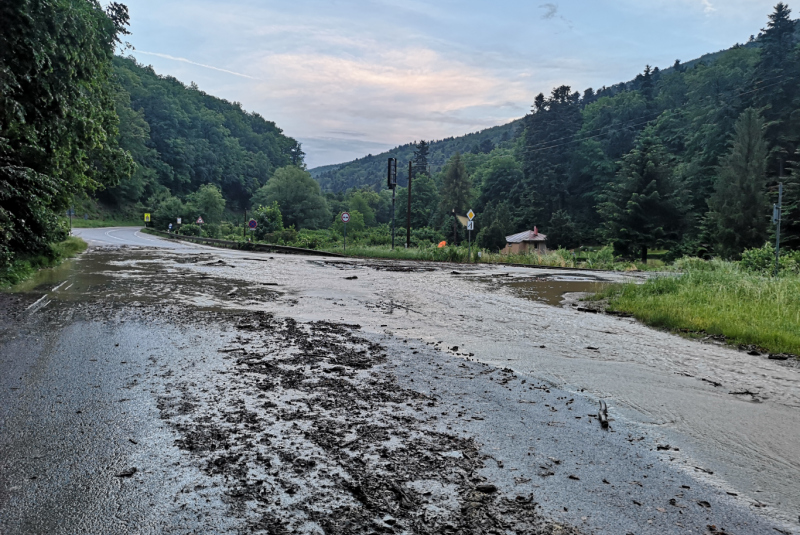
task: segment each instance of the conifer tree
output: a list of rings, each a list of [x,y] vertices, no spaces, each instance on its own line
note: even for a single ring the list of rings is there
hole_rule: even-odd
[[[714,193],[709,200],[708,229],[715,242],[715,247],[718,253],[727,258],[738,257],[744,249],[762,246],[767,237],[767,230],[770,207],[766,194],[766,169],[768,149],[764,134],[764,121],[755,109],[749,108],[740,115],[735,126],[735,132],[730,152],[722,159],[718,170]]]
[[[623,158],[621,168],[615,181],[609,185],[598,208],[604,222],[606,236],[614,245],[619,254],[632,254],[637,251],[641,253],[641,262],[646,262],[648,248],[673,242],[683,223],[683,212],[677,188],[670,169],[670,158],[651,127],[643,132],[632,151]]]
[[[442,200],[442,208],[444,212],[450,213],[454,208],[457,214],[464,214],[469,209],[468,205],[471,199],[471,181],[461,157],[460,153],[457,152],[449,161],[443,174],[440,192]]]
[[[428,159],[429,145],[425,140],[421,140],[416,145],[412,162],[413,168],[412,172],[415,177],[419,173],[428,173]]]

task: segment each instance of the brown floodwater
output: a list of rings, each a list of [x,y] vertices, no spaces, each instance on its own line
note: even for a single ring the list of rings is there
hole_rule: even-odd
[[[507,287],[512,288],[522,297],[545,303],[552,306],[559,306],[563,302],[565,293],[598,293],[617,283],[603,282],[590,278],[554,276],[552,277],[542,277],[526,280],[508,282]]]

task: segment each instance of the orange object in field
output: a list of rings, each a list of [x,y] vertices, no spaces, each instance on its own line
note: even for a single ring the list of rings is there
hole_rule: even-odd
[[[438,248],[442,248],[446,246],[447,244],[447,242],[446,241],[442,241],[438,244]]]

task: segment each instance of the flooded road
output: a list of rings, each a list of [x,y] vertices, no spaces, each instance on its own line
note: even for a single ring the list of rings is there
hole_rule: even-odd
[[[96,249],[73,262],[47,273],[24,288],[26,314],[36,316],[58,307],[80,307],[98,298],[109,307],[167,307],[172,304],[212,315],[226,311],[265,312],[300,322],[336,322],[360,325],[363,336],[385,344],[416,343],[418,355],[431,348],[470,366],[482,362],[543,383],[584,405],[578,414],[589,413],[599,397],[607,401],[616,425],[630,437],[647,436],[648,444],[670,445],[658,454],[673,478],[680,474],[696,482],[685,486],[713,485],[731,502],[727,505],[780,521],[782,530],[796,529],[800,507],[800,457],[796,445],[800,436],[800,369],[721,346],[697,342],[649,329],[630,319],[591,314],[557,306],[562,292],[588,291],[641,276],[637,274],[584,273],[556,270],[327,259],[229,251],[166,241],[168,249],[157,247],[162,240],[130,230],[93,229],[80,232],[95,246],[138,245],[144,249]],[[571,511],[558,512],[574,526],[588,521]],[[476,396],[465,396],[460,403],[467,407],[480,403]],[[551,488],[552,495],[567,499],[561,486]],[[409,379],[413,378],[413,361],[404,361]],[[9,342],[4,343],[3,365],[8,365]],[[600,523],[593,530],[615,533]],[[759,529],[740,529],[735,533],[759,533]],[[566,507],[552,506],[551,515]],[[536,484],[547,486],[549,477]]]

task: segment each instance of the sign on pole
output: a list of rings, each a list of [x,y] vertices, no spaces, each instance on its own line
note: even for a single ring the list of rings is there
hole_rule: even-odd
[[[255,219],[251,219],[248,224],[248,225],[251,230],[255,230],[257,226],[257,222]]]
[[[180,225],[181,225],[182,218],[180,217],[178,217],[177,220],[177,224]]]
[[[347,223],[349,222],[350,218],[350,214],[347,212],[343,212],[341,215],[341,220],[343,223],[344,230],[343,231],[343,249],[345,253],[346,251],[346,233]]]
[[[475,213],[474,213],[471,208],[467,214],[467,216],[470,221],[475,217]]]
[[[197,221],[196,222],[197,225],[201,225],[204,224],[202,217],[198,217]]]
[[[471,232],[474,228],[474,223],[473,219],[475,216],[475,214],[471,208],[467,214],[469,220],[467,224],[468,236],[468,262],[471,262]]]
[[[471,231],[474,230],[474,221],[470,220],[467,225],[467,230]]]
[[[146,222],[150,222],[151,220],[151,214],[149,213],[145,213],[144,216],[144,221]]]

